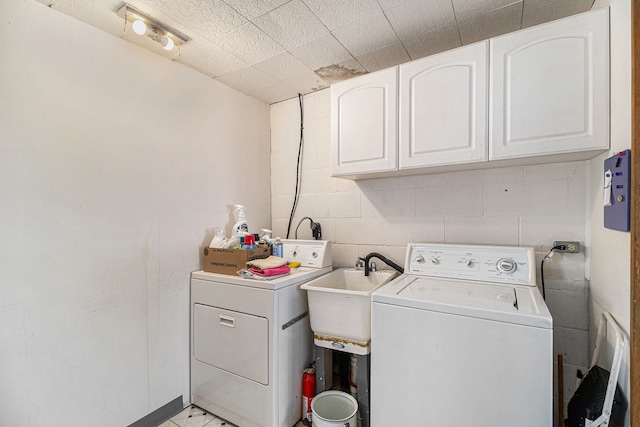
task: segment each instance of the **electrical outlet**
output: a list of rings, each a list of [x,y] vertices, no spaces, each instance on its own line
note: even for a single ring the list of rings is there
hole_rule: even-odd
[[[553,245],[555,246],[553,247],[562,246],[564,247],[564,249],[558,249],[554,250],[557,252],[572,253],[579,253],[580,251],[580,243],[576,241],[554,241]]]

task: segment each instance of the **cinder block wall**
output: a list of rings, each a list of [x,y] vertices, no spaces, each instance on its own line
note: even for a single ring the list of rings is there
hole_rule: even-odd
[[[585,241],[585,188],[586,162],[577,162],[515,167],[353,181],[330,177],[330,120],[329,89],[304,96],[304,144],[300,198],[290,233],[291,238],[301,218],[308,216],[321,223],[324,238],[332,241],[334,267],[352,266],[357,258],[375,250],[399,263],[404,263],[406,245],[410,242],[434,242],[533,246],[536,251],[538,282],[540,282],[540,262],[555,240]],[[581,254],[556,254],[544,268],[548,305],[554,318],[554,362],[558,353],[564,354],[564,381],[566,402],[574,394],[576,370],[588,366],[588,288],[585,278],[585,257]],[[275,236],[286,236],[291,207],[294,199],[296,166],[300,136],[300,115],[298,98],[271,105],[272,228]],[[309,223],[304,221],[298,231],[298,238],[311,238]]]

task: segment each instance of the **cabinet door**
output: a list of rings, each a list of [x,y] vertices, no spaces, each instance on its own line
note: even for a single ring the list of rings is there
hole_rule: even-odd
[[[488,43],[486,41],[408,63],[400,66],[400,127],[399,131],[400,169],[429,166],[487,161],[488,105]]]
[[[575,16],[496,38],[491,40],[490,49],[491,91],[490,160],[604,149],[609,148],[609,29],[608,8]]]
[[[332,146],[332,176],[375,172],[392,171],[397,169],[397,67],[354,78],[331,86]]]

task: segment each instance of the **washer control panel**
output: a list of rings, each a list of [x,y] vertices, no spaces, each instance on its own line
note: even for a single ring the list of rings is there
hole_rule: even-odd
[[[526,247],[467,245],[430,244],[412,243],[408,245],[405,263],[405,274],[449,278],[536,286],[534,248]]]
[[[332,266],[331,242],[327,240],[303,240],[283,239],[283,257],[289,262],[300,262],[302,267],[321,268]]]

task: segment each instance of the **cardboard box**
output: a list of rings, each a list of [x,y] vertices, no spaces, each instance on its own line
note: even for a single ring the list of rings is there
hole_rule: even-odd
[[[236,275],[238,270],[246,267],[246,262],[252,260],[262,258],[266,258],[271,255],[271,248],[260,248],[248,250],[213,248],[206,247],[201,250],[202,256],[202,260],[203,270],[207,272],[218,273],[232,275]]]

